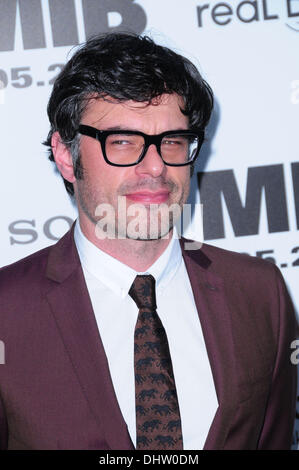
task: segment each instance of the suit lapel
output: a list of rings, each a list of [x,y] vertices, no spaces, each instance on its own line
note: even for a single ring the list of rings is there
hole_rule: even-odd
[[[238,394],[236,366],[236,353],[232,333],[231,317],[227,302],[222,279],[209,270],[211,262],[202,250],[186,251],[183,248],[185,240],[181,240],[183,256],[190,281],[202,328],[215,386],[219,405],[207,437],[205,444],[204,449],[220,449],[224,447],[226,438],[236,409],[236,403],[238,403]]]
[[[51,249],[48,261],[47,276],[55,283],[47,294],[47,299],[54,316],[68,355],[86,399],[93,414],[97,420],[110,449],[134,449],[126,424],[122,416],[114,390],[105,353],[96,322],[81,266],[73,238],[73,229],[55,245]]]

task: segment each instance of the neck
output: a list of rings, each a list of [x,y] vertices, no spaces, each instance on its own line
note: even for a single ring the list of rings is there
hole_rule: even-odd
[[[144,272],[160,257],[170,243],[174,232],[171,230],[166,238],[151,240],[117,239],[100,239],[96,237],[94,228],[84,224],[80,220],[80,227],[82,232],[88,240],[100,249],[138,272]]]

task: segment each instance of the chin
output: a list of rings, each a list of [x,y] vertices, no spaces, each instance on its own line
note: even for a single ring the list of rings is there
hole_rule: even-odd
[[[171,238],[171,233],[173,228],[172,224],[171,226],[154,233],[152,232],[143,233],[139,233],[137,230],[134,232],[127,231],[126,236],[127,239],[139,241],[151,241]]]

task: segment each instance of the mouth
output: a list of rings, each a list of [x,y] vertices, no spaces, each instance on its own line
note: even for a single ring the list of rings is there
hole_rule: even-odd
[[[141,191],[125,194],[126,198],[132,201],[138,203],[136,202],[147,204],[159,204],[167,201],[169,197],[169,191],[161,190],[153,192],[149,191]]]

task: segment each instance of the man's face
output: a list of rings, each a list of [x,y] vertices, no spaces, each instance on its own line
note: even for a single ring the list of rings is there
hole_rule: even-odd
[[[86,136],[81,136],[80,152],[83,169],[83,179],[75,181],[74,186],[79,212],[81,226],[95,224],[99,221],[99,214],[103,215],[108,213],[99,210],[99,205],[104,204],[114,209],[115,217],[116,238],[132,238],[153,239],[153,234],[149,232],[150,218],[150,208],[164,207],[158,217],[159,223],[158,238],[172,230],[173,220],[170,225],[164,222],[168,217],[168,208],[173,204],[178,205],[182,208],[187,199],[189,191],[190,171],[190,166],[176,167],[166,166],[159,155],[155,146],[151,145],[142,161],[137,165],[129,167],[117,167],[107,164],[103,157],[100,144],[96,139]],[[91,99],[80,123],[102,130],[116,129],[121,130],[134,130],[143,132],[147,134],[158,134],[169,130],[188,129],[188,118],[181,113],[182,101],[176,94],[161,96],[154,104],[148,105],[132,101],[119,103],[114,100]],[[125,233],[123,223],[119,224],[119,210],[124,211],[124,205],[119,207],[121,195],[128,215],[126,220]],[[140,224],[144,223],[147,227],[142,236],[136,237],[136,226],[130,236],[134,222],[133,213],[138,224],[137,230],[140,234]],[[129,211],[141,205],[144,212],[135,212]]]

